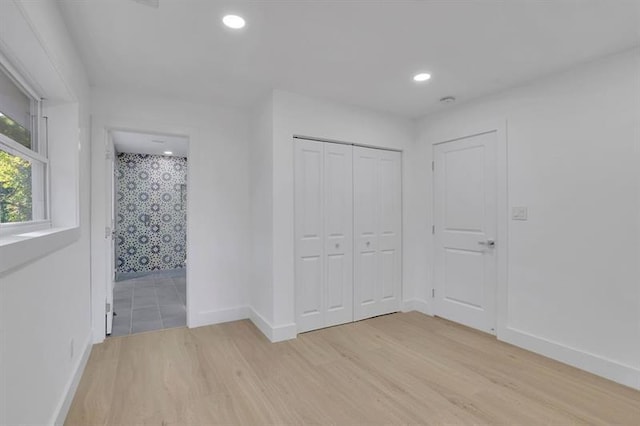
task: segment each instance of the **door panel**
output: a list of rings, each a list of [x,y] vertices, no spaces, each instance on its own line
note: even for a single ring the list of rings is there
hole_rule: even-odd
[[[303,331],[322,327],[324,323],[323,304],[324,306],[323,233],[324,226],[322,217],[323,199],[323,144],[318,142],[304,140],[295,144],[296,154],[294,187],[295,193],[295,225],[296,247],[295,273],[296,285],[296,314],[299,330]]]
[[[326,279],[324,285],[326,293],[325,318],[324,326],[331,326],[353,321],[353,196],[352,173],[352,146],[324,142],[324,214],[325,226],[324,230],[325,248],[325,272]]]
[[[302,316],[307,317],[317,316],[321,315],[322,305],[322,264],[320,256],[308,256],[300,258],[299,267],[299,280],[300,284],[299,303],[300,309]]]
[[[353,226],[352,147],[343,145],[304,140],[295,140],[295,185],[296,291],[296,314],[298,331],[302,332],[353,321]]]
[[[356,320],[398,311],[401,303],[401,154],[397,152],[355,147],[354,152],[354,222],[356,249],[355,257],[354,292],[355,301],[354,316]]]
[[[434,177],[434,192],[435,258],[434,271],[435,311],[436,315],[488,332],[495,334],[496,262],[495,249],[487,242],[496,240],[497,214],[496,196],[497,190],[496,169],[497,141],[496,132],[490,132],[436,145],[434,149],[435,166]]]

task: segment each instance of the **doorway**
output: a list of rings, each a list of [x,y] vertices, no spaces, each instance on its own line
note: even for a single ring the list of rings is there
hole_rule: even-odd
[[[499,245],[505,238],[498,238],[499,225],[498,208],[498,147],[499,137],[497,131],[490,131],[440,143],[434,145],[433,181],[434,189],[434,283],[433,294],[435,315],[496,335],[497,321],[497,301],[499,272],[498,265]]]
[[[112,221],[111,270],[110,274],[112,285],[106,298],[112,300],[112,324],[109,328],[109,311],[107,315],[107,334],[117,336],[162,329],[186,326],[187,201],[188,141],[187,137],[115,130],[111,130],[109,135],[113,145],[112,165],[112,187],[113,201],[110,214]]]

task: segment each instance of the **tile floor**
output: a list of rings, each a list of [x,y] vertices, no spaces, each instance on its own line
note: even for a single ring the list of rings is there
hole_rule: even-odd
[[[154,330],[186,326],[186,282],[185,269],[178,270],[154,272],[144,276],[140,276],[132,279],[116,282],[114,288],[114,311],[117,315],[113,319],[112,336],[119,336]]]

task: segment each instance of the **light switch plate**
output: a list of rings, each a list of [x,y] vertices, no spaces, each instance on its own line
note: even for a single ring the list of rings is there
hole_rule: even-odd
[[[528,217],[528,212],[527,207],[512,207],[512,220],[517,220],[526,221]]]

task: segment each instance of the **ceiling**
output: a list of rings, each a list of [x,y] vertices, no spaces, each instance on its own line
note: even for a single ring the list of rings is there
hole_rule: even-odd
[[[172,152],[171,156],[188,157],[188,138],[180,136],[158,135],[124,131],[112,131],[111,134],[115,147],[117,153],[131,153],[157,155],[165,155],[164,151]]]
[[[395,0],[269,0],[255,1],[191,0],[161,0],[158,8],[129,0],[61,0],[63,14],[81,53],[93,86],[248,108],[275,88],[414,117],[444,108],[439,99],[450,94],[462,102],[543,76],[601,56],[640,45],[640,1],[632,0]],[[221,16],[235,12],[246,18],[247,26],[238,32],[221,26]],[[432,80],[420,84],[414,83],[411,76],[420,71],[432,73]]]

